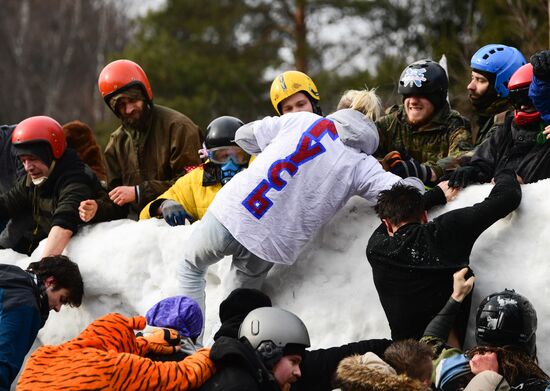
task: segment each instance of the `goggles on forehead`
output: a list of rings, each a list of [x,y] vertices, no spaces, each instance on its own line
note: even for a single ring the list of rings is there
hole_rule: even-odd
[[[513,90],[510,90],[508,98],[513,107],[520,112],[522,106],[531,107],[534,105],[528,95],[529,87],[526,87]]]
[[[231,158],[236,165],[242,165],[246,164],[249,160],[250,156],[243,150],[239,147],[235,146],[226,146],[222,147],[213,148],[208,150],[208,156],[211,162],[218,164],[226,164]]]

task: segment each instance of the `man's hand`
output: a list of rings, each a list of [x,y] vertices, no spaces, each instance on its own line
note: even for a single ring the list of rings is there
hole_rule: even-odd
[[[448,184],[450,187],[459,188],[463,188],[473,183],[479,183],[479,172],[475,167],[471,166],[461,166],[463,167],[458,167],[455,171],[451,173],[449,177]]]
[[[550,139],[550,125],[547,125],[544,129],[543,133],[546,137],[547,140]]]
[[[385,155],[385,156],[381,161],[381,163],[383,167],[386,171],[390,171],[390,169],[403,160],[399,151],[392,151]]]
[[[457,188],[449,187],[448,182],[449,181],[444,181],[437,184],[438,187],[440,187],[445,195],[447,202],[449,202],[455,199],[461,189]]]
[[[160,209],[165,220],[169,225],[174,226],[181,225],[185,225],[185,220],[187,220],[192,224],[195,220],[185,210],[178,202],[171,200],[166,200],[161,203]]]
[[[453,274],[453,292],[451,296],[455,301],[461,303],[470,292],[472,291],[475,280],[475,276],[471,276],[466,281],[465,277],[469,269],[466,267],[458,271]]]
[[[120,206],[136,201],[136,191],[135,186],[118,186],[109,192],[109,196],[112,201],[116,204]]]
[[[81,202],[78,211],[79,209],[79,215],[81,220],[85,222],[88,222],[95,217],[96,214],[98,209],[98,205],[96,201],[94,200],[89,199]]]
[[[487,352],[483,354],[475,354],[469,362],[470,367],[472,374],[476,375],[486,370],[492,371],[498,373],[498,368],[499,368],[497,356],[496,352]]]

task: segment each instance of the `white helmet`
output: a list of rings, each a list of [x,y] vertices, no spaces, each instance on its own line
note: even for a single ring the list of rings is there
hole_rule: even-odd
[[[252,347],[260,356],[268,368],[270,368],[285,355],[294,354],[303,355],[305,348],[310,347],[310,341],[307,329],[303,322],[294,314],[288,311],[282,309],[271,307],[261,307],[250,312],[242,322],[239,331],[239,338],[246,338]]]

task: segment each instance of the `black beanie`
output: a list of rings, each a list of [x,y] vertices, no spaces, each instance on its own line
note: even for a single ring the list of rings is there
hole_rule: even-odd
[[[222,323],[231,318],[238,315],[242,315],[243,319],[247,316],[249,312],[257,308],[264,307],[271,307],[272,305],[271,298],[259,290],[246,288],[237,288],[230,293],[226,299],[221,302],[219,309],[220,320]]]
[[[18,157],[22,155],[31,155],[36,157],[43,162],[46,166],[50,167],[53,159],[51,148],[48,142],[42,141],[37,141],[33,142],[29,142],[18,144],[12,144],[16,155]]]

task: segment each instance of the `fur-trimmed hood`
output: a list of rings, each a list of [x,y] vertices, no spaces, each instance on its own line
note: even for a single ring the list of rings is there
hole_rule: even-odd
[[[373,353],[368,353],[362,356],[358,355],[351,356],[344,359],[340,362],[336,372],[336,383],[342,391],[426,391],[426,387],[419,380],[413,379],[403,374],[398,376],[394,369]]]

